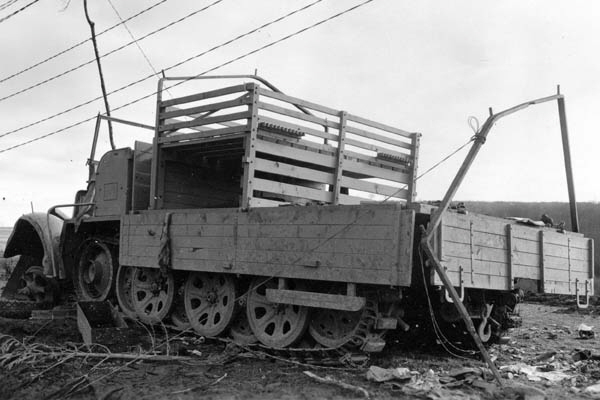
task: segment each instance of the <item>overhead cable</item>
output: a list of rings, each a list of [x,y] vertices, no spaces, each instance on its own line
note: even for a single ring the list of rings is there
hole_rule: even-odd
[[[20,90],[0,98],[0,102],[21,94],[50,82],[58,78],[62,77],[97,61],[94,58],[44,80]],[[183,17],[151,32],[138,39],[139,41],[147,38],[170,27],[204,11],[225,0],[215,0],[214,2]],[[136,39],[129,42],[100,56],[102,58],[117,52],[136,43]]]
[[[35,0],[30,3],[27,4],[19,9],[4,17],[0,19],[0,23],[4,22],[5,21],[19,13],[38,2],[40,0]]]
[[[90,39],[88,38],[77,43],[68,48],[61,51],[49,57],[30,66],[10,75],[0,79],[0,83],[2,83],[33,69],[66,53],[88,42]],[[129,21],[143,14],[164,3],[169,0],[161,0],[156,3],[147,8],[146,8],[122,21],[104,30],[96,35],[99,36],[112,30],[124,23]]]
[[[282,42],[334,19],[369,3],[375,0],[367,0],[363,2],[302,29],[270,43],[209,69],[195,76],[202,76],[217,69],[249,56],[274,45]],[[4,149],[0,150],[0,154],[26,145],[59,133],[97,118],[93,116],[73,124],[21,143],[9,147]],[[154,92],[124,104],[113,109],[115,111],[122,109],[150,97],[154,96],[158,92]],[[168,87],[171,88],[180,85],[186,81],[184,80]],[[101,99],[100,97],[85,103],[88,104],[95,100]],[[7,132],[0,137],[7,136]],[[126,86],[130,86],[136,83],[132,83]],[[61,114],[69,111],[64,110]],[[317,0],[314,4],[322,0]],[[150,77],[155,76],[150,74]],[[144,80],[149,78],[142,78]],[[121,90],[126,87],[118,89]],[[80,107],[78,106],[71,109]],[[114,91],[108,94],[116,92]],[[19,129],[24,129],[24,127]]]
[[[323,0],[316,0],[316,1],[293,11],[236,37],[193,56],[170,66],[164,69],[164,71],[168,71],[223,47],[276,23],[288,18],[295,14],[315,5]],[[23,126],[4,133],[0,134],[0,138],[1,138],[28,128],[34,126],[70,112],[101,99],[102,99],[102,95],[94,98],[57,113]],[[108,93],[109,96],[115,93],[120,92],[131,87],[154,77],[154,74],[150,74],[137,80],[129,83]],[[149,96],[146,96],[141,99],[147,98]],[[156,93],[154,91],[150,96]]]
[[[1,4],[0,5],[0,11],[5,9],[11,6],[19,0],[9,0],[5,2]]]

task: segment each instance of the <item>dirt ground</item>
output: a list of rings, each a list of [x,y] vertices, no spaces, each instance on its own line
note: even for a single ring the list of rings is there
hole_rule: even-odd
[[[278,360],[256,351],[250,352],[225,342],[209,341],[202,343],[198,338],[188,337],[181,341],[171,336],[170,353],[186,353],[191,359],[183,361],[102,360],[89,358],[57,356],[51,359],[32,352],[28,358],[23,354],[10,360],[11,349],[1,340],[9,335],[34,350],[40,343],[49,346],[60,344],[55,350],[74,348],[82,341],[75,321],[44,321],[0,319],[0,399],[164,399],[189,399],[198,398],[221,399],[306,399],[319,398],[340,399],[344,398],[407,399],[519,399],[592,398],[583,389],[600,381],[600,338],[580,339],[577,329],[582,322],[600,331],[600,307],[595,306],[585,311],[577,311],[572,302],[545,298],[519,305],[523,326],[511,330],[509,343],[492,345],[490,353],[503,375],[503,388],[495,382],[483,363],[477,360],[456,358],[435,347],[409,349],[391,344],[382,354],[372,356],[365,366],[350,368],[328,368],[294,364],[293,360]],[[385,368],[404,368],[410,379],[397,379],[381,383],[369,381],[366,377],[370,365]],[[140,331],[139,341],[147,345],[153,337],[155,349],[160,347],[161,335]],[[329,377],[354,387],[344,388],[332,383],[321,383],[304,372],[309,371],[321,378]]]

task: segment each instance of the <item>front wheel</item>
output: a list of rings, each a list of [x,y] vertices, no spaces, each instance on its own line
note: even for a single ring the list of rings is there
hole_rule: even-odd
[[[81,252],[75,273],[73,277],[75,289],[77,293],[78,299],[88,301],[104,301],[112,295],[114,288],[114,284],[117,266],[117,258],[114,250],[110,248],[107,244],[98,239],[91,239],[85,243]]]

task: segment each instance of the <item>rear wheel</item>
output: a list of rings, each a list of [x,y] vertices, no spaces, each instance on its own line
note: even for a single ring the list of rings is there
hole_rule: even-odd
[[[291,345],[297,342],[305,332],[308,325],[309,317],[309,309],[303,306],[273,303],[266,299],[266,289],[269,288],[273,289],[277,288],[277,280],[261,277],[257,277],[250,285],[247,301],[247,315],[248,321],[253,333],[260,342],[267,346],[275,348],[283,348]],[[300,288],[294,286],[295,282],[290,280],[290,289]]]
[[[93,239],[86,242],[80,254],[79,261],[74,276],[74,285],[79,299],[87,301],[102,301],[107,299],[112,294],[116,272],[117,263],[115,252],[108,245],[97,239]]]
[[[189,275],[184,288],[184,303],[186,314],[191,325],[196,332],[204,336],[213,337],[219,335],[227,329],[232,321],[235,309],[236,293],[235,281],[230,275],[224,274],[200,272],[196,272]]]

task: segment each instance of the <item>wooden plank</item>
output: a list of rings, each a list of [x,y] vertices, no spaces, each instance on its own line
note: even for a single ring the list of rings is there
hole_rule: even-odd
[[[294,148],[287,146],[280,145],[263,140],[257,140],[256,145],[256,151],[305,162],[313,164],[320,165],[333,169],[335,166],[335,158],[331,155],[320,154],[315,152]]]
[[[363,309],[367,300],[363,297],[340,295],[312,292],[294,290],[276,289],[266,289],[266,296],[267,300],[275,303],[290,304],[311,307],[331,309],[354,312]]]
[[[358,136],[366,138],[398,147],[408,149],[413,149],[411,144],[393,137],[393,136],[388,137],[383,135],[358,128],[354,126],[348,125],[347,128],[347,132]]]
[[[171,143],[185,141],[185,142],[178,145],[188,145],[192,144],[191,141],[196,140],[209,138],[217,136],[228,136],[235,137],[233,134],[249,131],[250,129],[249,125],[239,125],[241,126],[231,127],[210,129],[202,132],[192,133],[182,133],[174,135],[159,138],[159,142],[163,144],[169,144]],[[163,145],[163,147],[169,147],[164,145]]]
[[[310,109],[327,114],[335,116],[339,115],[339,111],[334,109],[311,102],[287,95],[269,90],[259,87],[258,90],[261,95],[295,105]]]
[[[348,120],[364,125],[379,129],[384,131],[394,133],[406,137],[411,137],[412,133],[387,125],[370,120],[351,114],[348,114]]]
[[[185,103],[193,102],[221,96],[229,94],[241,92],[250,90],[256,86],[252,83],[246,83],[248,84],[237,85],[195,94],[167,100],[160,102],[161,107],[167,107]]]
[[[171,124],[165,124],[160,126],[159,129],[160,132],[169,131],[206,125],[215,124],[226,121],[233,121],[241,119],[249,119],[252,115],[252,111],[244,111],[229,114],[210,117],[188,121]]]
[[[549,230],[547,236],[547,242],[550,244],[562,245],[566,246],[568,241],[571,240],[571,247],[581,249],[587,249],[587,238],[578,235],[571,232],[560,233],[553,230]]]
[[[250,103],[252,101],[246,96],[245,96],[232,100],[213,103],[194,107],[186,108],[176,108],[178,109],[164,111],[161,116],[161,119],[175,118],[181,116],[192,116],[199,113],[209,111],[214,111],[229,108],[241,106],[245,105]]]
[[[398,219],[398,261],[396,270],[391,282],[393,284],[400,286],[410,286],[412,281],[413,255],[414,238],[415,216],[416,215],[414,210],[402,210]],[[395,241],[395,236],[392,236],[392,241]]]
[[[395,267],[396,262],[395,257],[384,254],[357,256],[349,254],[321,253],[292,252],[282,251],[262,251],[242,250],[238,249],[236,261],[241,263],[246,262],[269,264],[277,267],[283,265],[293,265],[298,267],[317,268],[319,269],[331,267],[342,268],[362,268],[366,270],[378,270],[385,271]]]
[[[333,183],[334,175],[330,173],[320,171],[308,168],[287,164],[282,162],[266,160],[261,158],[257,158],[255,164],[255,169],[261,171],[300,179],[322,183],[331,184]]]
[[[408,174],[388,169],[380,168],[361,162],[359,162],[352,160],[347,160],[344,165],[344,170],[347,171],[363,175],[363,176],[373,178],[379,178],[395,182],[404,183],[408,183],[410,177]]]
[[[384,153],[401,158],[405,158],[409,159],[412,158],[411,153],[404,153],[374,144],[369,143],[358,140],[351,137],[347,135],[346,140],[346,144],[348,145],[367,150],[377,153]]]
[[[308,115],[301,112],[288,109],[282,107],[267,103],[261,102],[259,101],[258,105],[260,110],[264,110],[294,118],[309,122],[311,122],[324,127],[326,126],[335,129],[339,129],[339,124],[326,119],[317,117],[312,115]]]
[[[249,201],[249,207],[276,207],[288,205],[291,203],[287,202],[277,201],[272,200],[253,197]]]
[[[323,253],[333,253],[351,255],[377,255],[388,252],[393,252],[398,244],[389,238],[375,240],[362,238],[352,239],[335,237],[328,240],[324,240],[320,238],[307,238],[301,239],[297,237],[281,237],[274,240],[270,237],[238,237],[237,247],[239,250],[258,251],[263,251],[300,252],[320,254]],[[181,243],[184,243],[188,247],[199,247],[200,240],[191,240],[181,239]],[[219,245],[219,238],[210,238],[206,243],[211,243],[215,246]],[[234,243],[224,243],[223,248]],[[395,237],[397,240],[397,231]]]
[[[473,243],[476,246],[503,249],[507,249],[506,241],[506,237],[504,233],[478,232],[474,230]],[[453,243],[468,243],[471,239],[470,231],[455,227],[449,226],[444,223],[444,228],[447,233],[444,240]],[[519,240],[515,240],[513,244],[515,247]]]
[[[295,131],[304,133],[310,135],[337,142],[338,136],[324,131],[320,131],[315,129],[292,123],[287,121],[283,121],[265,116],[260,115],[258,118],[259,122],[262,122],[279,126]],[[264,131],[260,131],[261,133]]]
[[[307,187],[262,179],[258,178],[253,178],[253,189],[270,193],[313,200],[327,202],[331,202],[333,197],[333,193]]]
[[[341,184],[342,177],[344,168],[345,152],[345,144],[347,112],[341,111],[339,117],[339,133],[338,146],[336,156],[336,167],[334,172],[333,189],[333,204],[339,204],[340,200]]]
[[[345,176],[341,178],[341,186],[366,192],[393,197],[402,198],[406,199],[408,196],[408,191],[403,188],[399,188],[381,184],[358,179],[350,178]]]

